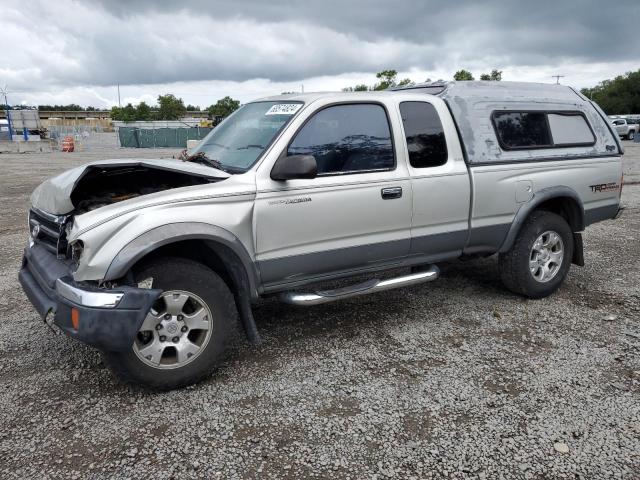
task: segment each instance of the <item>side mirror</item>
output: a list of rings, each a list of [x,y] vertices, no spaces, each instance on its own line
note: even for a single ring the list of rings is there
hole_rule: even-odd
[[[281,157],[275,162],[270,175],[273,180],[282,181],[293,179],[311,179],[317,177],[317,164],[313,155],[293,155],[291,156],[285,156]]]

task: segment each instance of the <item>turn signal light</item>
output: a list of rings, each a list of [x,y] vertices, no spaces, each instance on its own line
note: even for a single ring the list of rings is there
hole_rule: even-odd
[[[79,330],[79,325],[80,319],[79,310],[75,307],[71,309],[71,321],[72,325],[75,330]]]

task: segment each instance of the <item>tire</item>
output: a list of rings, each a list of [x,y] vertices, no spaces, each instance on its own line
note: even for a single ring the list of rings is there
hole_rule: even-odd
[[[539,210],[532,213],[521,228],[511,249],[507,252],[499,255],[499,267],[501,278],[506,288],[515,293],[534,299],[547,297],[559,288],[568,273],[572,261],[574,246],[571,228],[563,217],[551,212]],[[559,240],[555,237],[551,234],[556,234]]]
[[[632,129],[631,132],[630,130],[627,136],[628,140],[634,140],[635,133]]]
[[[237,312],[233,296],[226,284],[215,272],[198,262],[179,258],[162,258],[144,266],[134,273],[135,283],[143,281],[150,287],[162,289],[163,293],[149,313],[131,349],[124,352],[102,352],[105,363],[119,379],[125,382],[156,390],[170,390],[196,383],[210,375],[223,359],[237,321]]]

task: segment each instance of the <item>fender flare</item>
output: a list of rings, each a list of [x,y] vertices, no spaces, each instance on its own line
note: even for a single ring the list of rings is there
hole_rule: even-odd
[[[542,189],[535,193],[531,199],[520,207],[515,216],[508,233],[503,243],[499,249],[499,253],[505,253],[511,248],[522,226],[530,214],[541,204],[549,200],[556,198],[569,198],[575,201],[578,211],[573,213],[577,214],[576,225],[573,230],[578,232],[584,230],[585,223],[585,215],[583,203],[576,191],[567,186],[560,185]]]
[[[245,247],[235,235],[224,228],[201,222],[178,222],[167,224],[151,229],[135,238],[123,247],[114,258],[105,273],[104,280],[112,280],[123,277],[138,261],[151,252],[162,246],[186,240],[200,239],[209,241],[213,245],[220,245],[233,251],[242,264],[247,275],[248,285],[252,298],[258,298],[259,274],[255,265]]]

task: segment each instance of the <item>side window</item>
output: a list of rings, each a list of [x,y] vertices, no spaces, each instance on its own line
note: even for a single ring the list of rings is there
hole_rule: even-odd
[[[506,149],[510,149],[544,147],[552,146],[551,137],[548,126],[545,112],[494,112],[493,117],[495,128],[501,144]]]
[[[287,155],[307,154],[315,157],[318,167],[318,174],[332,174],[374,170],[390,170],[396,167],[390,129],[385,109],[378,104],[347,104],[328,107],[315,114],[296,135],[287,151]]]
[[[448,155],[444,132],[442,124],[434,106],[425,102],[401,102],[400,109],[409,155],[409,160],[412,167],[417,168],[425,168],[443,165],[447,162]]]
[[[585,145],[591,145],[595,143],[595,138],[586,120],[583,115],[576,113],[548,113],[548,120],[551,132],[554,146]]]

